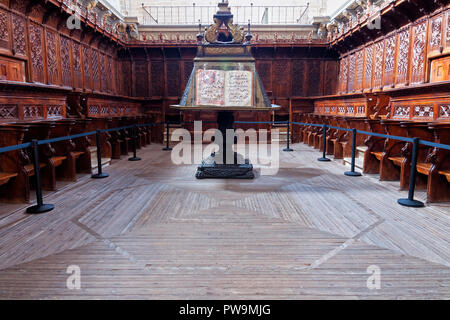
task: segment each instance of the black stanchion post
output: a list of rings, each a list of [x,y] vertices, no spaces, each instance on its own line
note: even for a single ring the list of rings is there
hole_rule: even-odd
[[[417,162],[419,147],[419,138],[414,138],[413,143],[412,159],[411,164],[411,168],[409,186],[409,191],[408,198],[406,199],[399,199],[398,202],[401,205],[409,207],[424,207],[424,203],[420,201],[416,200],[414,200],[414,196],[416,180],[416,172]]]
[[[361,173],[355,171],[355,164],[356,158],[355,160],[356,154],[356,139],[357,131],[356,129],[352,129],[352,154],[351,167],[351,171],[348,171],[344,173],[347,176],[351,176],[355,177],[357,176],[361,176]]]
[[[326,149],[327,143],[326,139],[327,135],[327,129],[328,127],[325,123],[323,126],[323,156],[317,160],[323,162],[327,162],[331,161],[330,159],[326,157],[326,153],[327,147]]]
[[[97,174],[93,174],[91,177],[95,179],[100,179],[109,177],[109,174],[103,173],[102,170],[101,151],[101,131],[97,129],[96,134],[97,153],[98,167],[98,172]]]
[[[40,169],[40,165],[38,145],[38,140],[32,140],[32,145],[34,160],[34,172],[35,176],[37,205],[27,208],[26,212],[30,214],[38,214],[48,212],[54,209],[54,205],[50,204],[44,204],[43,199],[41,182]]]
[[[170,123],[168,122],[166,122],[166,147],[162,149],[165,151],[171,151],[172,149],[169,145],[170,139],[169,135]]]
[[[286,122],[287,126],[286,128],[287,130],[287,145],[285,149],[282,150],[286,152],[291,152],[294,150],[290,148],[290,122],[288,121]]]
[[[136,152],[137,146],[137,128],[135,124],[132,128],[132,132],[133,146],[133,157],[132,157],[127,160],[132,161],[139,161],[142,159],[138,157],[137,156],[137,150]]]

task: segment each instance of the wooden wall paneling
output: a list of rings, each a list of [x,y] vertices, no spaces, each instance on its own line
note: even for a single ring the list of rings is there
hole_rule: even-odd
[[[32,74],[31,75],[31,79],[33,82],[44,83],[46,82],[44,71],[43,46],[43,28],[35,23],[30,22],[29,28],[30,34],[30,58],[31,70]]]
[[[355,53],[353,53],[348,56],[348,75],[347,80],[348,78],[347,88],[347,92],[353,92],[355,89],[355,68],[356,66]]]
[[[9,54],[11,53],[11,42],[12,37],[11,26],[11,16],[9,12],[1,8],[0,9],[0,53],[4,53]]]
[[[166,78],[167,80],[167,96],[170,98],[180,98],[181,94],[180,92],[181,86],[181,81],[180,62],[177,60],[167,60],[166,72],[167,72]]]
[[[391,35],[385,39],[385,56],[384,60],[383,81],[383,85],[388,88],[393,87],[394,83],[394,75],[396,63],[396,55],[397,35]]]
[[[308,87],[308,96],[312,97],[313,96],[317,96],[322,95],[323,90],[322,89],[322,65],[320,60],[310,60],[307,64],[307,70],[308,79],[307,83]],[[288,98],[290,95],[290,93],[288,93]]]
[[[74,81],[73,83],[73,87],[77,89],[81,89],[82,87],[82,81],[81,50],[81,46],[79,42],[77,41],[72,41],[72,55],[73,77]]]
[[[47,83],[54,85],[60,85],[60,73],[61,67],[60,65],[61,61],[59,53],[60,53],[59,42],[59,36],[56,32],[52,31],[47,28],[45,31],[46,56],[47,58]]]
[[[355,69],[356,67],[355,91],[362,91],[363,87],[364,64],[364,50],[362,49],[358,51],[357,51],[355,55],[356,63]]]
[[[340,83],[340,92],[342,93],[346,93],[347,91],[348,73],[348,56],[347,56],[341,59]]]
[[[181,93],[183,93],[186,88],[188,82],[193,71],[194,64],[192,60],[184,60],[182,63],[182,80],[181,89],[182,87]]]
[[[83,86],[85,89],[92,90],[92,65],[91,67],[92,61],[91,54],[91,50],[87,45],[83,45],[82,47],[83,55],[82,54],[83,60],[82,58],[83,64]]]
[[[164,82],[164,61],[152,60],[150,66],[151,64],[151,97],[155,98],[159,98],[164,97],[164,89],[165,91]]]
[[[449,53],[450,51],[450,9],[448,9],[446,13],[446,17],[445,22],[446,20],[446,26],[445,31],[446,29],[445,43],[445,47],[444,51],[445,53]]]
[[[373,88],[375,90],[379,90],[382,88],[383,82],[383,70],[385,51],[385,40],[381,40],[375,43],[374,62]]]
[[[373,86],[373,81],[374,59],[374,46],[375,45],[371,44],[364,49],[364,66],[365,64],[364,73],[364,81],[363,88],[366,90],[370,90]]]
[[[107,92],[107,81],[106,77],[107,77],[106,73],[105,62],[105,54],[101,51],[99,49],[99,70],[100,80],[101,84],[100,89],[101,92]]]
[[[279,59],[273,61],[272,66],[272,77],[273,81],[272,85],[273,91],[273,95],[279,98],[286,98],[290,97],[291,83],[291,65],[290,60],[286,59]]]
[[[12,48],[13,48],[12,52],[14,56],[24,59],[27,59],[27,39],[26,37],[28,33],[27,26],[27,22],[25,18],[16,14],[11,13],[12,19],[12,34],[13,44]]]
[[[413,32],[412,53],[410,57],[411,61],[411,84],[416,84],[425,82],[425,68],[426,46],[427,24],[427,20],[423,20],[413,25]]]
[[[92,65],[92,73],[93,89],[97,91],[101,91],[100,68],[99,58],[99,54],[98,50],[94,49],[91,49]]]
[[[134,96],[141,97],[147,97],[149,92],[148,87],[148,65],[147,60],[143,60],[143,58],[139,58],[141,59],[135,59],[133,62],[133,68],[134,72],[133,72],[136,79],[135,89]]]
[[[63,86],[72,87],[72,69],[71,64],[72,66],[71,59],[71,49],[70,40],[66,37],[61,35],[60,40],[60,49],[61,65],[62,73],[61,71],[62,76],[62,80],[61,82]]]
[[[273,92],[272,83],[272,62],[269,60],[264,60],[266,59],[262,60],[256,60],[256,68],[264,87],[268,93],[272,93]],[[301,92],[304,92],[304,88],[303,83],[301,84],[302,88]]]
[[[292,74],[291,97],[302,97],[306,95],[305,88],[305,83],[307,75],[306,70],[306,61],[303,59],[296,59],[292,61]],[[264,76],[267,77],[267,75],[263,73]],[[261,78],[261,75],[258,71],[258,73]],[[270,78],[268,80],[267,82],[270,82]],[[263,69],[264,68],[258,68]],[[264,85],[264,80],[263,83]]]
[[[409,58],[411,51],[411,45],[410,47],[411,39],[411,29],[412,28],[408,27],[398,33],[398,46],[397,44],[398,49],[397,58],[395,80],[395,84],[401,86],[409,84],[409,76],[410,62]]]
[[[429,23],[428,38],[428,57],[440,56],[441,52],[441,49],[443,49],[444,37],[444,30],[445,24],[444,20],[445,14],[440,14],[430,19]]]

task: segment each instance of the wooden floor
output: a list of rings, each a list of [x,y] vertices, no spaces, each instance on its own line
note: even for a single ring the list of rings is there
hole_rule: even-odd
[[[315,161],[320,155],[316,150],[299,143],[292,153],[281,152],[281,168],[277,176],[258,176],[254,181],[222,180],[199,181],[194,178],[195,166],[174,166],[170,160],[170,153],[161,151],[161,145],[153,145],[139,151],[140,162],[117,161],[105,169],[111,177],[104,180],[93,180],[85,175],[76,183],[62,186],[58,192],[46,195],[45,202],[55,204],[56,210],[39,216],[25,215],[23,205],[0,205],[0,299],[123,298],[158,299],[331,299],[335,298],[402,299],[408,298],[431,299],[450,299],[450,206],[446,204],[416,209],[401,207],[396,202],[399,197],[405,197],[407,193],[398,191],[398,183],[379,182],[375,176],[355,178],[343,176],[345,168],[340,161],[322,163]],[[75,264],[81,268],[81,290],[70,290],[66,288],[67,267]],[[374,265],[381,269],[381,290],[367,289],[367,268]]]

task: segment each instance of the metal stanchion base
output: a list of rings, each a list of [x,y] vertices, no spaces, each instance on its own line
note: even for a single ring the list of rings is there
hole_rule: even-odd
[[[26,212],[30,214],[39,214],[48,212],[53,210],[54,209],[54,205],[50,204],[44,204],[42,205],[37,205],[27,208]]]
[[[93,174],[91,177],[91,178],[96,179],[101,179],[109,177],[109,174],[105,173],[100,173],[102,174]]]
[[[344,173],[344,175],[349,176],[355,177],[360,176],[361,176],[363,175],[359,172],[352,171],[348,171]]]
[[[399,199],[398,202],[401,205],[409,207],[413,207],[418,208],[423,207],[425,206],[423,202],[416,200],[412,200],[405,198],[407,199]]]
[[[285,152],[293,152],[294,150],[290,148],[286,148],[282,150]]]
[[[142,159],[138,157],[132,157],[127,160],[129,161],[139,161]]]
[[[318,158],[318,161],[324,162],[328,162],[332,160],[330,159],[325,157],[325,159],[323,156],[322,158]]]
[[[165,151],[172,151],[172,148],[170,147],[166,147],[161,150]]]

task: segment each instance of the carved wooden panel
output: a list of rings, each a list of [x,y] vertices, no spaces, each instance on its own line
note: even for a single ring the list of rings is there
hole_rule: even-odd
[[[52,31],[46,30],[46,34],[47,68],[47,75],[48,83],[56,85],[60,84],[59,83],[59,70],[58,47],[58,42],[59,36]]]
[[[16,120],[20,119],[19,118],[19,106],[16,104],[0,104],[0,123],[2,122],[6,122]]]
[[[27,35],[26,21],[23,17],[13,14],[12,15],[12,22],[13,44],[13,50],[15,55],[25,57],[27,56],[27,50],[26,33]]]
[[[386,86],[390,86],[394,84],[394,75],[395,57],[396,43],[396,38],[395,36],[391,36],[385,40],[385,50],[384,73],[384,85]]]
[[[99,74],[101,81],[101,91],[106,92],[107,90],[107,84],[106,71],[105,60],[105,56],[103,53],[99,52]]]
[[[154,61],[156,62],[151,62],[151,96],[156,97],[163,97],[164,95],[164,63],[160,61]]]
[[[367,89],[372,88],[372,84],[373,66],[373,45],[371,45],[365,49],[365,60],[364,81],[364,89]]]
[[[43,45],[43,28],[33,23],[30,23],[30,35],[31,57],[32,79],[35,82],[45,83],[44,74],[44,65],[42,43]]]
[[[450,10],[448,10],[447,15],[447,20],[446,37],[446,47],[449,48],[450,48]]]
[[[431,20],[430,25],[429,47],[431,51],[435,50],[439,50],[442,44],[442,39],[443,17],[439,16]]]
[[[99,58],[99,54],[97,50],[92,50],[92,56],[91,54],[92,60],[92,73],[93,85],[93,89],[100,91],[101,87],[100,80],[100,75]]]
[[[148,96],[148,69],[147,61],[145,60],[136,60],[138,61],[134,61],[134,73],[136,81],[135,86],[135,95],[140,97],[144,97]],[[167,86],[171,86],[170,81]],[[160,83],[163,84],[163,82]],[[176,84],[179,85],[179,83]]]
[[[87,89],[92,89],[91,65],[91,50],[88,46],[84,46],[82,47],[83,55],[83,67],[84,87]]]
[[[193,61],[184,61],[183,64],[183,76],[182,81],[183,79],[182,88],[182,92],[184,92],[190,77],[193,70],[194,65]]]
[[[443,81],[450,80],[450,56],[445,57],[436,59],[433,60],[431,66],[431,73],[430,82],[439,82]]]
[[[364,59],[363,61],[364,56],[364,52],[365,51],[361,50],[356,53],[356,75],[355,90],[359,91],[363,89],[363,79],[364,65],[363,66]]]
[[[348,57],[348,79],[347,92],[351,92],[354,91],[355,77],[355,69],[356,63],[355,58],[355,54],[353,54]]]
[[[385,43],[384,41],[380,41],[375,44],[375,53],[374,64],[375,62],[374,69],[374,74],[373,87],[380,88],[383,84],[382,80],[383,72],[383,67],[384,53]]]
[[[297,96],[305,96],[305,85],[304,87],[305,81],[305,60],[294,60],[293,62],[292,73],[292,87],[291,92],[292,96],[296,97]]]
[[[411,73],[411,83],[420,83],[424,81],[424,75],[425,53],[426,24],[426,21],[423,21],[414,26],[413,39],[413,43],[411,59],[412,68]]]
[[[311,96],[317,96],[321,95],[321,62],[318,60],[313,60],[308,62],[307,67],[308,65],[308,95]]]
[[[61,60],[62,78],[62,85],[65,86],[72,86],[72,76],[70,58],[70,41],[67,37],[61,36],[60,41]]]
[[[131,95],[131,87],[132,83],[131,74],[131,65],[130,61],[126,60],[124,61],[122,61],[122,72],[123,78],[122,85],[123,95],[127,96],[130,95]]]
[[[409,28],[399,33],[398,38],[398,53],[396,75],[396,84],[406,84],[408,81],[409,59],[410,30]]]
[[[272,65],[273,89],[273,94],[278,97],[288,97],[291,86],[290,83],[290,64],[289,60],[275,60]]]
[[[2,9],[0,9],[0,48],[9,49],[10,47],[10,17],[8,12]]]
[[[82,87],[82,83],[81,62],[81,51],[80,53],[81,48],[80,44],[77,42],[73,41],[72,44],[72,61],[73,69],[74,87],[76,88],[80,88]]]
[[[177,97],[181,96],[180,91],[180,69],[178,61],[168,61],[167,64],[167,76],[166,74],[167,84],[168,96],[171,97]]]
[[[271,62],[265,61],[257,61],[256,66],[257,71],[260,77],[264,87],[268,92],[272,92],[272,83],[271,79],[272,70],[272,66]]]
[[[348,69],[347,65],[348,57],[341,59],[340,82],[340,91],[342,92],[346,92],[347,90]]]
[[[328,95],[335,94],[337,90],[338,83],[336,80],[336,78],[339,72],[338,68],[340,67],[336,61],[325,61],[325,69],[324,78],[325,76],[323,94]]]

